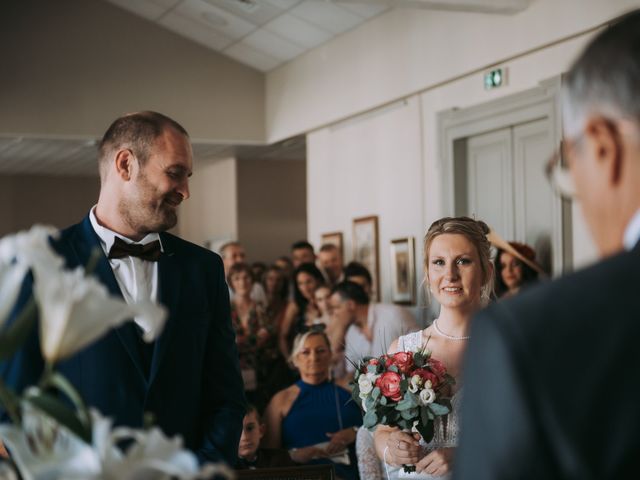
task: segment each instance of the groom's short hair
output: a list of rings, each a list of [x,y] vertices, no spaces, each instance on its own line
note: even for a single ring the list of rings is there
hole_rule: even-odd
[[[115,151],[126,147],[131,150],[143,167],[150,155],[156,139],[165,131],[170,128],[189,138],[187,131],[176,121],[160,113],[151,111],[143,111],[125,115],[115,120],[108,128],[99,144],[99,171],[101,179],[105,178],[111,154]]]

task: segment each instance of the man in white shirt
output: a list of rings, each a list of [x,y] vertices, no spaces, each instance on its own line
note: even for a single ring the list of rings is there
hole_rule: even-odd
[[[342,326],[344,330],[345,355],[351,362],[347,362],[347,370],[353,372],[352,361],[356,363],[366,356],[379,356],[385,353],[393,340],[404,334],[418,330],[415,319],[410,312],[399,306],[379,303],[370,304],[368,296],[363,288],[355,282],[344,281],[333,287],[330,302],[332,323]]]
[[[53,244],[70,268],[86,265],[93,252],[101,252],[93,275],[114,295],[121,296],[128,302],[145,299],[163,304],[169,313],[163,332],[153,344],[141,341],[145,324],[129,322],[111,331],[95,343],[56,366],[73,385],[87,404],[98,409],[118,426],[141,428],[148,413],[167,435],[181,435],[186,446],[195,452],[201,461],[225,461],[231,465],[235,464],[245,405],[234,333],[231,326],[228,295],[222,262],[219,255],[165,232],[176,224],[178,204],[189,197],[188,180],[192,173],[192,150],[186,130],[172,119],[155,112],[137,112],[116,119],[104,135],[99,148],[99,167],[101,186],[98,202],[81,223],[63,230]],[[34,334],[21,352],[0,366],[0,373],[5,383],[17,391],[36,381],[44,367]]]
[[[453,471],[454,480],[561,479],[608,479],[637,478],[640,471],[640,387],[636,377],[640,367],[640,316],[638,309],[640,278],[640,10],[636,10],[601,29],[563,79],[563,155],[554,156],[549,163],[552,185],[567,198],[576,198],[603,259],[594,266],[531,289],[505,301],[500,301],[479,314],[473,321],[464,373],[465,387],[460,442]]]

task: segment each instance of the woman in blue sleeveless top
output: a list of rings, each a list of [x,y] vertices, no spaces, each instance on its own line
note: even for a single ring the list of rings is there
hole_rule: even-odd
[[[291,357],[293,363],[299,371],[301,379],[293,385],[277,393],[270,402],[265,414],[267,425],[265,446],[271,448],[284,448],[289,449],[292,459],[298,463],[333,463],[339,479],[358,479],[354,445],[357,429],[363,421],[357,405],[351,400],[350,392],[331,381],[329,375],[332,355],[329,341],[323,330],[317,327],[296,337]]]

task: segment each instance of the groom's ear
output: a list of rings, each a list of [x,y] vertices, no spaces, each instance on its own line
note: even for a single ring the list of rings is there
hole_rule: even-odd
[[[118,151],[115,156],[114,160],[116,173],[122,180],[127,181],[131,179],[134,166],[136,160],[131,150],[127,149],[123,149]]]

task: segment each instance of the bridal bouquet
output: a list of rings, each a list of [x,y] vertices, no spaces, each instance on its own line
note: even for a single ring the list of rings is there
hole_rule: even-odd
[[[392,355],[383,355],[379,357],[366,357],[357,366],[353,383],[352,396],[364,413],[363,426],[371,430],[378,425],[384,425],[396,427],[408,432],[418,432],[428,444],[434,437],[434,418],[446,415],[451,411],[450,398],[445,394],[447,386],[455,382],[441,362],[431,357],[431,352],[426,349],[415,352],[398,352]],[[405,466],[405,471],[412,471],[411,466]]]
[[[73,270],[64,269],[64,260],[51,248],[49,238],[58,235],[55,229],[35,225],[31,230],[0,239],[0,362],[8,361],[19,350],[35,329],[39,329],[40,350],[46,366],[39,381],[22,392],[14,392],[0,380],[0,404],[12,423],[0,425],[0,440],[7,445],[23,480],[60,479],[127,480],[173,478],[185,479],[207,478],[220,469],[216,466],[200,468],[193,453],[182,448],[182,441],[179,437],[168,439],[157,427],[144,431],[111,427],[111,421],[88,407],[73,386],[56,369],[56,365],[92,343],[115,327],[135,317],[145,332],[144,340],[150,342],[157,338],[163,328],[166,315],[165,309],[151,302],[128,304],[121,298],[111,296],[103,285],[89,274],[100,256],[96,253],[86,267]],[[25,302],[19,301],[21,289],[30,274],[33,282],[33,295]],[[125,438],[130,446],[123,452],[118,446]]]

